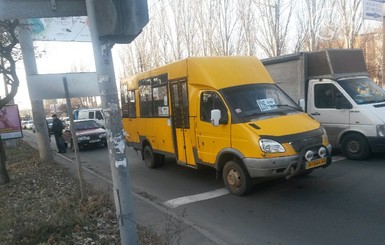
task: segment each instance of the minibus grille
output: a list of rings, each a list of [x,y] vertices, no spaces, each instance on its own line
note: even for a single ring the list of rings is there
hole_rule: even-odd
[[[314,145],[318,145],[322,144],[322,136],[315,136],[317,137],[308,138],[297,141],[291,142],[290,144],[292,145],[296,152],[299,152],[306,147],[309,147]]]

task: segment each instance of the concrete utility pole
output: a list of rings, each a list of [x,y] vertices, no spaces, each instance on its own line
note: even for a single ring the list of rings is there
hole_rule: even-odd
[[[122,119],[120,113],[119,101],[116,84],[112,57],[111,50],[113,44],[102,44],[99,39],[99,34],[96,28],[96,17],[94,4],[95,0],[86,0],[86,4],[87,12],[90,23],[90,31],[93,48],[96,70],[98,77],[98,82],[106,128],[111,172],[113,183],[113,189],[116,209],[120,230],[121,244],[138,244],[136,229],[136,225],[134,221],[133,204],[128,172],[126,153],[125,141],[122,129]]]
[[[383,6],[382,11],[383,9],[382,25],[383,29],[382,27],[382,76],[380,88],[384,88],[385,82],[385,3],[383,3]]]
[[[53,163],[52,150],[51,152],[49,137],[44,108],[43,101],[41,100],[31,100],[32,111],[34,123],[36,131],[36,139],[38,144],[40,159],[43,163]],[[29,28],[27,28],[27,20],[20,20],[19,35],[19,40],[23,56],[23,59],[25,70],[27,77],[27,85],[30,92],[30,83],[28,83],[28,75],[35,75],[38,73],[33,44],[33,42]]]

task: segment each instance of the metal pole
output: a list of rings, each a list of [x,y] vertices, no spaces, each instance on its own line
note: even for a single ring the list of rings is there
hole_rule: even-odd
[[[43,163],[53,163],[52,153],[50,145],[49,135],[46,120],[43,102],[42,100],[31,100],[32,112],[35,127],[36,131],[36,139],[38,144],[40,159]],[[38,74],[36,62],[32,38],[26,20],[20,20],[19,35],[19,39],[23,57],[24,66],[27,77],[27,85],[29,89],[32,85],[29,81],[29,75],[34,75]]]
[[[384,88],[385,80],[384,81],[385,77],[385,16],[383,13],[382,22],[382,77],[380,87],[383,88]],[[384,3],[383,4],[384,6]]]
[[[83,177],[82,166],[80,157],[79,152],[78,141],[76,135],[76,131],[74,127],[74,118],[71,104],[69,94],[68,86],[66,77],[63,77],[63,84],[65,92],[67,109],[69,116],[68,114],[70,121],[70,129],[72,137],[72,147],[75,153],[77,168],[78,166],[78,172],[80,191],[81,199],[83,202],[84,198],[84,188]]]
[[[96,70],[98,77],[99,90],[101,95],[102,108],[105,121],[105,125],[107,132],[108,149],[113,185],[114,198],[119,226],[120,228],[121,244],[128,244],[133,245],[138,243],[136,227],[134,220],[133,203],[128,171],[128,164],[126,156],[126,150],[125,141],[122,128],[122,120],[120,112],[120,108],[118,94],[116,84],[112,57],[111,50],[112,46],[104,45],[99,41],[96,25],[96,17],[94,8],[95,0],[86,0],[86,4],[87,12],[90,23],[90,31],[93,47]]]
[[[277,3],[275,5],[275,13],[276,31],[276,56],[280,56],[281,55],[280,42],[281,42],[280,37],[280,0],[277,0]]]

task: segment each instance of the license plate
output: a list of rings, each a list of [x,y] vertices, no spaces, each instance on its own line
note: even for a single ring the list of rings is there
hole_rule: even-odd
[[[325,164],[327,163],[327,158],[325,157],[323,158],[315,159],[315,160],[307,162],[305,166],[305,169],[309,169],[324,165]]]
[[[102,140],[98,139],[93,139],[95,140],[91,140],[88,142],[93,143],[100,142]]]

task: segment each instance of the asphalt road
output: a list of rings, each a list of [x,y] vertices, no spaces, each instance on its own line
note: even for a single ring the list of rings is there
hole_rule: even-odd
[[[337,155],[333,158],[335,162],[328,168],[315,171],[307,177],[300,177],[287,180],[276,180],[258,184],[250,195],[239,197],[229,194],[225,188],[221,179],[216,179],[214,171],[207,168],[199,170],[191,169],[177,165],[174,160],[168,158],[164,167],[157,169],[148,169],[141,159],[140,155],[128,147],[127,155],[131,185],[134,192],[147,198],[153,202],[163,206],[188,220],[198,227],[218,238],[225,244],[334,244],[371,244],[376,245],[385,243],[385,154],[376,155],[365,161],[351,161]],[[80,152],[80,156],[83,166],[96,172],[105,178],[111,179],[107,148],[101,147]],[[63,155],[67,158],[75,160],[74,154],[70,150]],[[25,136],[29,137],[30,132],[26,132]],[[52,142],[52,149],[57,149]]]

